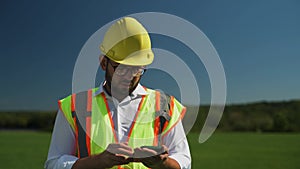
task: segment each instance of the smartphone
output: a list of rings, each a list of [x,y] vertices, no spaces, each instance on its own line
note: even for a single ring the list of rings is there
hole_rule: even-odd
[[[155,151],[159,153],[161,153],[163,150],[162,146],[141,146],[141,148],[147,148]]]

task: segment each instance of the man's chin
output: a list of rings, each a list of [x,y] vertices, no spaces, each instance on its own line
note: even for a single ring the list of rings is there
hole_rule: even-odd
[[[130,87],[128,86],[118,86],[118,88],[114,88],[114,90],[112,90],[113,95],[114,94],[123,95],[129,95]]]

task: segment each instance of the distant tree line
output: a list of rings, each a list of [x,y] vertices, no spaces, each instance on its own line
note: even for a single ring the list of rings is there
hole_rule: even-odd
[[[260,102],[248,104],[227,105],[224,110],[222,118],[218,126],[218,131],[244,131],[267,132],[300,132],[300,100],[292,100],[294,101],[274,102]],[[191,131],[201,131],[209,110],[209,106],[200,106],[200,107],[196,122],[193,127]]]
[[[217,130],[222,131],[244,131],[267,132],[300,132],[300,100],[292,100],[294,101],[276,102],[260,102],[248,104],[227,105],[224,110],[222,118],[218,126]],[[56,111],[50,111],[48,112],[0,112],[0,129],[32,129],[37,130],[52,131],[52,130],[56,115]],[[200,106],[196,121],[191,130],[195,132],[200,132],[206,119],[210,106]],[[185,116],[189,116],[189,112],[187,112]]]
[[[0,112],[0,129],[28,129],[37,130],[52,131],[53,125],[55,120],[56,112],[54,111],[52,112]]]

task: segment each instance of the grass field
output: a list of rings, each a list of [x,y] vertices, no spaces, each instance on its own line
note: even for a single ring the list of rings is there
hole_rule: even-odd
[[[300,134],[269,134],[247,133],[215,133],[208,141],[202,144],[198,144],[198,134],[191,134],[188,136],[193,160],[192,165],[192,169],[277,169],[299,169],[300,165],[299,161],[300,157]],[[27,131],[0,131],[0,169],[42,169],[46,158],[50,139],[50,133]]]
[[[51,136],[50,133],[37,132],[27,131],[0,131],[0,169],[43,169],[43,164],[46,159]]]
[[[199,135],[189,135],[189,141],[193,160],[192,165],[192,169],[202,169],[200,168],[209,169],[300,169],[300,134],[276,134],[240,133],[216,133],[206,142],[200,145],[197,141]]]

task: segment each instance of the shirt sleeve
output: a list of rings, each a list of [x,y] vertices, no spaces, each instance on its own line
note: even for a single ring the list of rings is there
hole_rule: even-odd
[[[45,169],[71,169],[72,165],[75,163],[78,158],[74,156],[75,152],[75,139],[74,132],[61,111],[59,110],[57,114],[52,134],[51,142],[50,145],[47,159],[44,166]]]
[[[169,157],[177,161],[181,167],[181,169],[190,169],[191,167],[191,159],[189,147],[186,137],[183,127],[182,123],[180,120],[172,130],[171,128],[171,131],[167,133],[163,139],[163,144],[165,144],[169,149]]]

